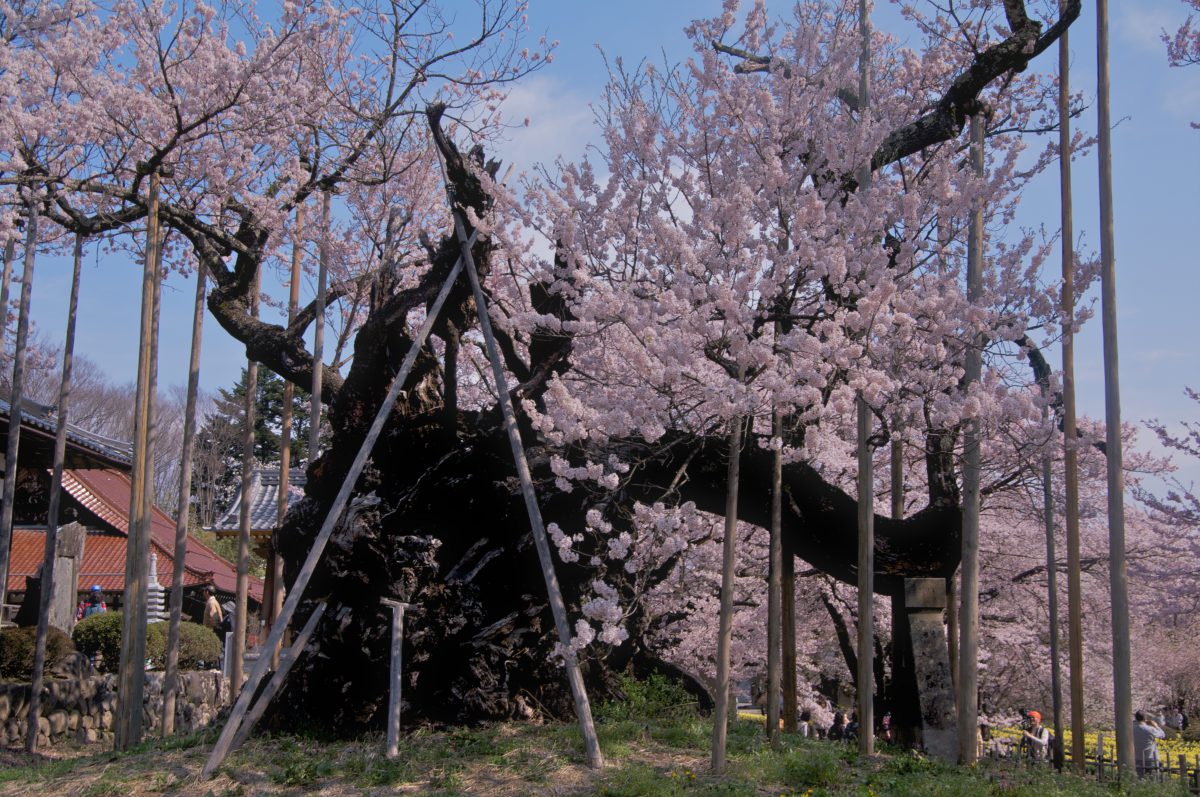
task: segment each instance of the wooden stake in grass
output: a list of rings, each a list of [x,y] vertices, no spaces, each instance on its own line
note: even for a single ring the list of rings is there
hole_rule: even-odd
[[[196,275],[197,282],[194,305],[188,381],[183,422],[183,440],[180,469],[169,614],[165,672],[163,683],[163,702],[161,722],[161,733],[164,738],[174,733],[174,719],[178,689],[178,662],[184,579],[190,509],[192,466],[195,433],[202,332],[206,291],[206,267],[201,259]]]
[[[62,489],[61,484],[65,457],[68,417],[83,241],[82,236],[76,234],[73,262],[73,274],[69,297],[69,305],[60,384],[57,402],[57,423],[47,515],[47,523],[40,590],[39,611],[31,678],[26,745],[26,750],[31,753],[36,751],[39,731],[40,707],[51,607],[54,585],[59,512]]]
[[[714,726],[712,739],[711,766],[714,776],[722,774],[726,756],[727,727],[729,719],[730,673],[734,581],[736,562],[736,538],[743,418],[731,418],[728,440],[727,494],[726,498],[718,639],[716,669]]]
[[[121,653],[119,671],[114,745],[117,751],[127,750],[141,740],[146,639],[149,533],[149,507],[151,496],[154,410],[153,395],[156,364],[160,237],[159,212],[159,174],[153,171],[149,177],[146,254],[144,264],[138,373],[134,412],[135,417],[132,482],[126,556]]]
[[[959,749],[959,763],[972,764],[977,760],[978,692],[979,520],[980,484],[980,433],[978,419],[969,417],[964,425],[963,506],[962,535],[962,569],[959,630],[960,637],[957,694]],[[983,213],[981,202],[977,201],[971,215],[968,249],[967,300],[973,305],[982,297]],[[981,380],[983,340],[979,334],[972,334],[968,343],[964,373],[964,389],[969,390]],[[971,163],[977,174],[982,175],[984,166],[984,121],[982,115],[971,116]]]
[[[38,206],[32,198],[28,204],[28,213],[26,221],[26,236],[17,332],[15,342],[10,398],[10,407],[3,488],[2,505],[0,509],[0,613],[7,601],[7,586],[11,549],[13,510],[21,429],[23,391],[32,286],[34,271],[37,236]],[[7,307],[3,307],[3,314],[7,315]]]

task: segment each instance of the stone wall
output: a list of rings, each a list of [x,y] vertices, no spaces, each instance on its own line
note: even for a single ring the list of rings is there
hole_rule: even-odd
[[[41,706],[39,747],[50,746],[68,741],[91,743],[112,741],[116,698],[117,674],[85,674],[47,680]],[[218,670],[180,673],[181,688],[176,703],[175,731],[184,733],[213,724],[221,708],[229,704],[229,685]],[[0,683],[0,743],[12,746],[23,745],[26,733],[30,685],[23,683]],[[147,736],[156,733],[160,727],[163,673],[149,671],[146,675],[143,731]]]

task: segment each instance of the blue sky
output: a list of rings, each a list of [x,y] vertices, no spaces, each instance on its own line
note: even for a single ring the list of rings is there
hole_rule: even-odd
[[[1179,27],[1188,10],[1180,0],[1128,0],[1110,3],[1113,97],[1115,207],[1123,416],[1131,422],[1154,418],[1173,423],[1196,416],[1196,407],[1181,394],[1185,385],[1200,387],[1200,307],[1196,234],[1200,229],[1200,132],[1188,124],[1200,120],[1200,68],[1169,70],[1159,33]],[[560,43],[553,63],[515,87],[507,107],[513,119],[532,118],[530,128],[517,130],[500,155],[521,168],[556,157],[577,158],[596,136],[589,104],[598,98],[607,77],[598,46],[612,58],[681,61],[691,53],[681,29],[694,17],[719,13],[720,0],[530,0],[529,20],[534,36],[543,32]],[[140,266],[91,253],[85,266],[76,351],[97,362],[115,381],[135,379]],[[164,285],[160,384],[185,383],[194,284],[175,275]],[[65,264],[45,258],[39,262],[33,300],[35,323],[48,340],[62,339],[70,274]],[[1099,417],[1104,411],[1099,317],[1082,332],[1076,345],[1080,410]],[[201,382],[208,391],[232,384],[244,363],[244,352],[207,317]],[[1075,224],[1085,250],[1098,250],[1098,213],[1096,160],[1087,156],[1074,164]],[[1071,30],[1072,84],[1092,101],[1095,93],[1095,23],[1093,3],[1085,3],[1082,17]],[[1023,203],[1019,224],[1057,229],[1058,191],[1056,172],[1033,188]],[[894,31],[895,11],[881,2],[875,24]],[[1053,49],[1034,63],[1042,71],[1057,68]],[[1081,125],[1095,129],[1094,103]],[[1200,482],[1200,467],[1191,467],[1182,475]]]

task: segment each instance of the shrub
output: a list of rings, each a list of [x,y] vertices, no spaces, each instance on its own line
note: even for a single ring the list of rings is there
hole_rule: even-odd
[[[36,627],[7,628],[0,632],[0,677],[11,679],[26,680],[32,672],[36,635]],[[46,645],[46,671],[56,665],[75,650],[71,640],[64,632],[52,626],[48,630]]]
[[[96,667],[100,672],[116,672],[119,666],[121,647],[121,639],[123,616],[120,611],[109,611],[104,613],[96,614],[82,620],[76,626],[72,635],[76,649],[93,660]]]
[[[653,674],[648,679],[640,681],[628,675],[620,676],[620,689],[625,699],[604,702],[597,706],[597,715],[599,719],[613,721],[631,720],[640,722],[650,719],[673,719],[693,715],[695,710],[695,700],[683,687],[660,674]]]
[[[180,638],[178,666],[180,670],[189,670],[219,667],[221,648],[221,643],[214,631],[196,623],[184,621],[180,625]],[[156,622],[147,627],[147,657],[151,659],[155,667],[164,668],[166,664],[165,652],[168,622]]]
[[[106,613],[94,615],[81,621],[76,627],[74,634],[75,645],[83,653],[94,658],[99,655],[96,665],[101,672],[116,672],[119,666],[123,617],[121,612],[111,611]],[[217,666],[220,658],[220,641],[212,630],[192,622],[181,622],[180,630],[179,669],[185,670]],[[146,657],[155,668],[165,667],[165,657],[168,622],[155,622],[147,626]]]

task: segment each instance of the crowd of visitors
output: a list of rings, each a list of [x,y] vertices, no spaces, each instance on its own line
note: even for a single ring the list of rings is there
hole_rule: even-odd
[[[977,753],[980,758],[1016,758],[1033,762],[1049,761],[1054,757],[1057,741],[1052,731],[1045,725],[1040,711],[1020,709],[1020,736],[1015,739],[1010,735],[996,735],[987,719],[981,721],[977,730]],[[1180,735],[1190,726],[1183,704],[1161,710],[1157,715],[1142,711],[1136,712],[1133,733],[1137,772],[1141,777],[1157,771],[1159,766],[1158,741],[1172,734]],[[797,727],[798,734],[803,737],[852,742],[857,740],[861,731],[857,712],[833,710],[831,723],[824,725],[814,719],[814,710],[806,709],[800,712]],[[894,742],[891,712],[884,712],[876,728],[876,738],[882,742]],[[823,710],[828,718],[830,709]]]

